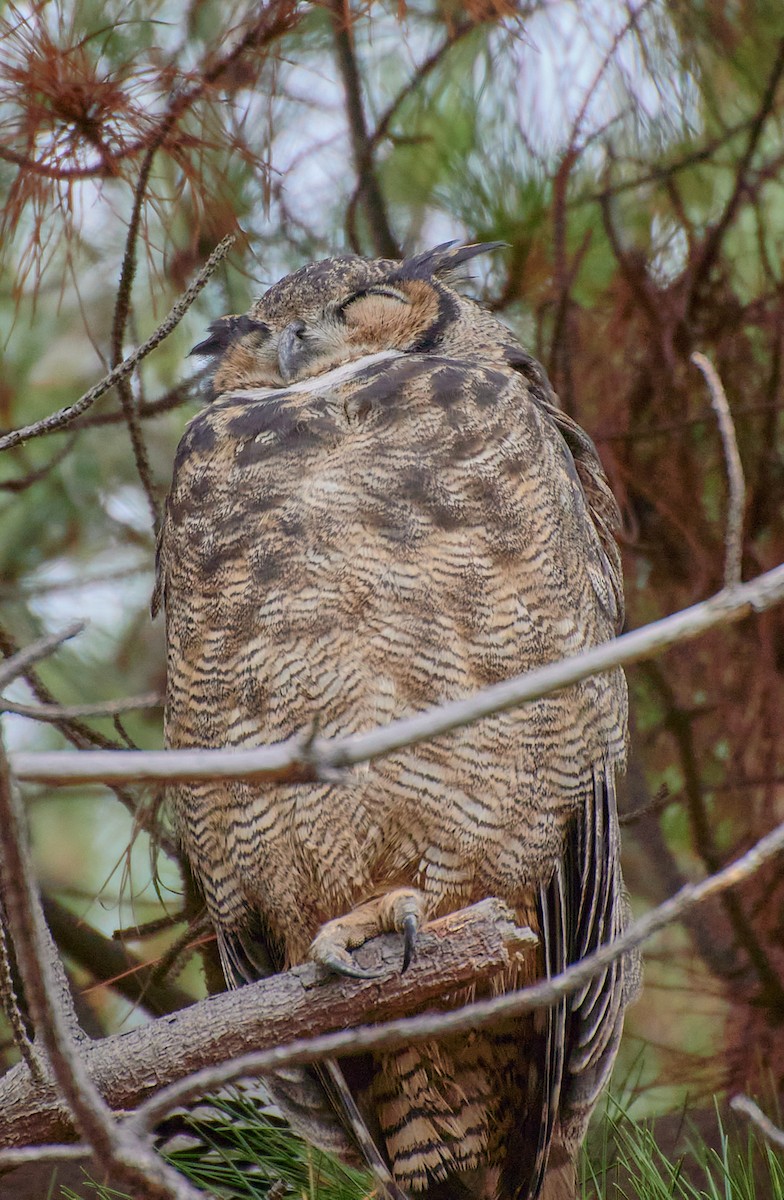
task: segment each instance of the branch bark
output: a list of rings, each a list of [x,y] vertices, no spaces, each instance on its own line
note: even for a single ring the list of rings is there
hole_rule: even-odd
[[[139,1030],[92,1044],[84,1050],[82,1061],[92,1081],[113,1108],[143,1104],[130,1122],[139,1133],[151,1127],[170,1109],[242,1077],[267,1074],[280,1068],[374,1050],[387,1049],[494,1025],[501,1020],[551,1006],[584,988],[597,974],[705,900],[749,879],[762,865],[784,849],[784,827],[782,823],[731,865],[697,884],[687,884],[677,894],[629,926],[625,933],[560,974],[523,990],[469,1004],[460,1009],[389,1020],[389,1016],[435,1000],[438,996],[503,969],[510,952],[524,952],[531,935],[508,927],[500,911],[490,923],[502,943],[497,958],[483,936],[472,946],[468,933],[484,906],[500,903],[490,900],[432,923],[423,934],[417,958],[406,975],[400,975],[401,947],[397,936],[376,939],[358,952],[362,966],[370,967],[386,963],[391,973],[384,980],[331,980],[308,1001],[306,993],[318,988],[318,968],[308,965],[233,992],[217,996]],[[37,1087],[21,1063],[0,1082],[0,1141],[9,1146],[74,1136],[67,1111],[50,1088]],[[275,1046],[276,1039],[297,1029],[301,1031],[337,1030]],[[362,1028],[345,1028],[351,1020],[383,1022]],[[199,1061],[219,1064],[184,1077]],[[455,969],[442,969],[449,960]]]
[[[485,981],[507,968],[515,955],[532,950],[537,938],[530,930],[517,929],[506,906],[495,900],[487,900],[430,924],[418,938],[416,958],[402,975],[400,936],[386,935],[367,943],[355,956],[364,967],[387,969],[384,978],[371,980],[326,979],[322,968],[308,964],[233,992],[220,994],[128,1033],[93,1042],[83,1048],[82,1059],[90,1079],[108,1105],[115,1110],[132,1108],[161,1088],[210,1063],[221,1063],[244,1053],[317,1033],[343,1029],[367,1021],[394,1019],[462,987]],[[74,1137],[70,1112],[50,1083],[37,1084],[22,1063],[0,1080],[0,1144],[9,1147]]]
[[[340,770],[444,734],[493,714],[541,698],[596,674],[628,663],[648,659],[670,646],[691,640],[714,627],[728,624],[765,610],[784,600],[784,564],[749,582],[720,592],[706,601],[575,656],[500,683],[467,697],[344,739],[328,740],[314,737],[312,731],[277,744],[251,749],[156,751],[60,751],[36,754],[18,753],[11,756],[11,769],[19,780],[60,784],[225,778],[245,778],[270,781],[303,782],[334,779]]]

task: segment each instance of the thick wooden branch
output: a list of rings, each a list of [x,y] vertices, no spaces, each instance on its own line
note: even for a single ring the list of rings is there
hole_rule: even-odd
[[[207,1065],[303,1037],[400,1017],[429,1005],[458,988],[488,980],[508,967],[517,955],[531,953],[538,939],[530,930],[517,928],[508,909],[492,898],[432,923],[419,936],[416,956],[405,974],[401,974],[401,939],[397,934],[378,937],[356,952],[356,960],[365,967],[386,969],[384,977],[372,980],[336,979],[325,975],[322,968],[308,964],[236,991],[215,996],[128,1033],[82,1045],[82,1062],[94,1085],[113,1110],[129,1110],[159,1089]],[[19,1064],[0,1081],[0,1145],[9,1147],[73,1139],[75,1132],[69,1112],[50,1084],[34,1082],[26,1066]]]
[[[441,735],[462,726],[553,693],[600,672],[655,656],[666,648],[696,638],[711,628],[729,624],[767,609],[784,600],[784,564],[746,583],[721,591],[708,600],[584,652],[492,686],[464,699],[453,701],[369,731],[333,741],[303,734],[277,744],[250,749],[155,751],[55,751],[47,753],[18,753],[9,756],[12,771],[19,780],[60,784],[225,778],[249,778],[268,781],[305,782],[334,778],[337,771]]]

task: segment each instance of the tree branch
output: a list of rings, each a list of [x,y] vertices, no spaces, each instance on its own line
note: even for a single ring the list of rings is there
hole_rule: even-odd
[[[742,570],[742,543],[745,496],[745,482],[733,419],[721,380],[711,361],[703,354],[694,351],[691,356],[692,363],[697,366],[705,378],[721,436],[728,479],[729,499],[727,523],[724,584],[726,588],[732,588],[741,582]]]
[[[50,930],[61,952],[82,967],[99,983],[109,987],[133,1003],[137,1003],[156,1017],[185,1008],[193,1003],[193,996],[175,984],[157,979],[158,964],[144,962],[112,939],[106,937],[86,922],[81,920],[50,895],[42,897],[43,911]]]
[[[371,1020],[402,1016],[413,1007],[426,1005],[462,987],[487,981],[508,968],[516,954],[530,952],[537,942],[534,933],[516,927],[505,904],[490,899],[430,924],[418,937],[416,958],[402,975],[400,936],[387,934],[368,943],[355,954],[363,966],[387,971],[383,978],[370,980],[336,979],[311,963],[235,991],[220,994],[131,1032],[90,1043],[82,1053],[93,1084],[113,1109],[130,1109],[164,1085],[180,1079],[207,1063],[220,1063],[255,1048]],[[21,1063],[0,1080],[0,1144],[12,1146],[73,1136],[70,1115],[50,1084],[37,1085]]]
[[[723,239],[738,210],[744,191],[748,187],[747,176],[766,123],[774,108],[776,94],[784,72],[784,37],[779,42],[771,71],[766,84],[759,109],[750,125],[748,142],[738,165],[734,188],[719,220],[709,231],[692,277],[688,302],[688,315],[692,314],[698,300],[701,287],[708,278],[718,256]]]
[[[50,433],[68,426],[90,407],[98,398],[123,379],[171,333],[191,306],[219,264],[228,253],[235,241],[235,235],[230,234],[220,242],[190,286],[174,305],[165,319],[146,341],[73,404],[31,425],[14,430],[0,437],[0,451],[12,448],[28,439]]]
[[[66,641],[81,633],[86,627],[86,622],[78,621],[72,623],[62,631],[42,637],[6,659],[0,666],[0,691],[21,675],[25,674],[34,663],[50,655]]]
[[[751,1120],[756,1127],[760,1130],[765,1138],[778,1148],[784,1149],[784,1131],[773,1123],[762,1111],[756,1103],[747,1096],[740,1094],[731,1098],[729,1103],[731,1109],[744,1115]]]
[[[493,928],[498,953],[472,949],[469,941],[480,928],[479,911],[494,900],[451,915],[424,930],[418,955],[405,975],[400,975],[400,939],[395,934],[376,939],[357,952],[364,967],[384,962],[392,974],[378,980],[333,980],[319,986],[319,969],[311,964],[205,1001],[190,1009],[121,1036],[91,1044],[84,1054],[87,1069],[111,1106],[128,1108],[149,1096],[133,1120],[138,1129],[151,1127],[170,1109],[239,1078],[266,1074],[281,1068],[461,1034],[552,1005],[583,988],[614,961],[639,946],[701,902],[750,878],[764,863],[784,849],[784,827],[782,823],[730,866],[697,884],[687,884],[677,894],[629,926],[623,935],[559,974],[524,990],[469,1004],[460,1009],[389,1020],[390,1014],[410,1011],[413,1003],[425,1004],[479,976],[486,979],[493,969],[502,969],[508,943],[504,941],[503,920],[486,923],[479,943],[484,947]],[[66,1111],[51,1089],[35,1087],[22,1063],[0,1081],[0,1140],[9,1146],[73,1136]],[[314,1032],[331,1028],[339,1030],[274,1046],[284,1029]],[[384,1022],[374,1026],[344,1028],[351,1019]],[[195,1063],[219,1063],[183,1079]],[[154,1094],[167,1079],[180,1079]],[[425,978],[433,991],[424,996]],[[507,927],[506,938],[518,935]],[[443,965],[452,962],[454,975]],[[261,1049],[242,1053],[250,1045]]]
[[[52,956],[51,943],[44,937],[39,898],[31,875],[22,808],[7,767],[4,749],[0,738],[0,875],[5,913],[29,1013],[35,1032],[36,1045],[44,1050],[57,1088],[69,1107],[77,1130],[94,1151],[96,1161],[124,1186],[130,1187],[139,1200],[197,1200],[197,1193],[130,1130],[118,1126],[87,1071],[64,1014]]]
[[[308,732],[273,745],[250,749],[147,751],[17,753],[11,756],[11,768],[19,780],[68,784],[75,783],[226,778],[247,778],[303,783],[335,778],[335,772],[438,736],[498,712],[536,700],[605,670],[652,657],[667,648],[695,638],[709,630],[763,611],[784,600],[784,564],[734,589],[721,591],[708,600],[584,652],[492,686],[466,698],[453,701],[364,733],[333,740],[321,739]]]
[[[71,719],[109,717],[132,711],[136,711],[163,707],[163,698],[159,692],[152,692],[135,696],[108,701],[76,705],[43,704],[39,705],[28,705],[10,700],[0,694],[0,710],[46,723],[55,723]]]
[[[384,199],[374,171],[373,156],[373,143],[368,133],[362,102],[360,78],[353,47],[350,0],[330,0],[336,57],[343,84],[346,100],[346,108],[357,180],[357,190],[362,200],[375,253],[381,257],[396,259],[402,255],[390,226]]]

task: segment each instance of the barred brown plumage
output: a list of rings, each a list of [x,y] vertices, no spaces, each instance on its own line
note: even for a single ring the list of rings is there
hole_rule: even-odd
[[[363,731],[613,637],[623,617],[616,507],[590,438],[562,412],[542,370],[503,325],[451,285],[452,271],[487,246],[445,247],[400,262],[344,257],[309,265],[273,286],[247,315],[222,318],[196,351],[214,358],[213,401],[190,423],[178,450],[160,543],[158,596],[165,603],[168,641],[167,744],[171,747],[249,746],[283,739],[317,721],[324,736]],[[485,990],[509,989],[560,969],[619,932],[626,913],[619,861],[615,779],[626,754],[626,693],[623,674],[618,670],[365,766],[349,783],[263,786],[238,781],[178,784],[170,792],[178,829],[218,934],[227,980],[233,985],[313,956],[335,970],[355,971],[349,950],[382,929],[399,929],[409,953],[418,924],[487,896],[500,896],[540,935],[540,948]],[[364,1154],[390,1194],[552,1199],[574,1194],[576,1152],[617,1050],[624,1008],[634,988],[635,964],[616,964],[573,1001],[486,1033],[343,1062],[318,1075],[299,1072],[275,1080],[274,1093],[300,1130],[345,1155]]]

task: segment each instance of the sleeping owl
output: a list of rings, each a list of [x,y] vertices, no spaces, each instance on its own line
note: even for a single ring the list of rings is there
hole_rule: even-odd
[[[308,265],[272,286],[247,314],[218,320],[195,352],[211,359],[213,400],[189,425],[178,449],[159,547],[158,599],[165,605],[168,654],[166,741],[171,748],[253,746],[280,741],[317,723],[323,737],[339,737],[373,728],[607,641],[620,627],[623,605],[616,507],[591,440],[560,408],[544,373],[503,324],[456,289],[457,268],[490,246],[446,246],[400,261],[339,257]],[[624,677],[618,669],[363,766],[349,779],[306,786],[232,780],[176,784],[169,793],[179,833],[216,930],[225,974],[232,986],[312,958],[335,972],[362,975],[351,951],[381,931],[398,931],[405,966],[423,923],[491,895],[503,899],[539,936],[539,948],[471,995],[491,995],[556,973],[620,933],[627,914],[620,870],[615,785],[626,755],[627,705]],[[592,1109],[612,1067],[634,981],[633,965],[620,960],[575,996],[550,1009],[485,1030],[273,1078],[270,1086],[294,1124],[318,1144],[371,1164],[386,1195],[528,1200],[573,1196],[576,1157]]]

